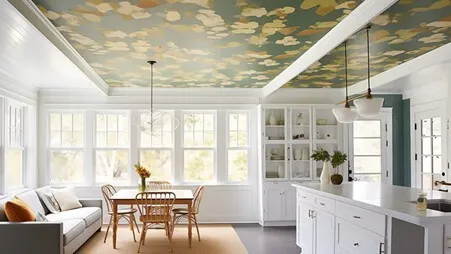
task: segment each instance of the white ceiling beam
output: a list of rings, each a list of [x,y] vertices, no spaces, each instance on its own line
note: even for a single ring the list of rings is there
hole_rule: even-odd
[[[277,76],[268,84],[263,89],[263,96],[266,97],[284,85],[292,79],[307,69],[313,64],[318,61],[354,34],[363,28],[374,18],[382,13],[399,0],[365,0],[344,19],[340,22],[323,37],[319,40],[308,50],[294,62]]]
[[[104,95],[108,95],[109,91],[109,86],[105,82],[92,68],[67,40],[63,36],[31,0],[7,0],[24,16],[52,43],[67,57],[89,78]]]

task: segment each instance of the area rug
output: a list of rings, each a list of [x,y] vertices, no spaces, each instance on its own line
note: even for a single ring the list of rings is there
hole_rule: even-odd
[[[245,248],[240,239],[231,225],[200,225],[199,229],[202,241],[198,241],[197,235],[195,227],[193,227],[193,233],[192,248],[188,248],[188,243],[187,226],[181,225],[175,228],[173,238],[173,253],[184,254],[241,254],[248,253]],[[112,229],[110,229],[106,243],[103,242],[107,227],[103,227],[101,232],[97,233],[80,248],[76,253],[85,254],[110,253],[137,253],[138,243],[133,241],[133,236],[131,231],[128,226],[122,225],[118,227],[117,249],[113,249],[112,244]],[[145,245],[141,247],[140,253],[170,253],[169,242],[163,229],[149,229],[146,236]],[[139,241],[139,234],[135,231],[137,241]]]

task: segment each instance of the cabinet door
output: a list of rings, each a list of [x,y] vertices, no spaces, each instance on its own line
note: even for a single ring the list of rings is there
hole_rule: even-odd
[[[314,213],[315,229],[315,238],[316,254],[329,254],[334,253],[334,246],[335,240],[334,242],[335,232],[335,216],[326,212],[316,209]]]
[[[311,206],[301,202],[297,204],[298,215],[297,220],[297,242],[298,246],[302,249],[302,253],[309,254],[313,254],[313,250],[314,244],[313,246],[314,236],[314,223],[313,219],[310,215],[313,209]]]
[[[281,190],[275,189],[269,189],[265,191],[265,210],[264,212],[265,216],[265,220],[272,221],[279,221],[284,219],[283,208],[284,204],[283,199],[283,193]]]
[[[336,220],[337,233],[336,231],[336,247],[340,252],[352,254],[382,254],[385,242],[384,237],[381,236],[348,222],[338,218]]]
[[[285,190],[284,195],[284,212],[285,216],[284,220],[289,220],[293,221],[296,220],[296,189],[292,188]]]

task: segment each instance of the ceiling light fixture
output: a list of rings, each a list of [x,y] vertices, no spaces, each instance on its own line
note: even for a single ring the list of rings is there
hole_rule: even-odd
[[[162,129],[169,124],[172,125],[174,130],[178,128],[179,124],[179,120],[170,113],[165,111],[157,110],[154,109],[153,84],[153,68],[156,61],[152,60],[147,62],[150,66],[150,108],[148,112],[141,114],[138,123],[139,129],[143,132],[152,135],[161,133]]]
[[[339,123],[351,123],[355,121],[357,117],[357,112],[350,108],[349,102],[348,91],[348,82],[347,61],[347,42],[344,42],[345,55],[344,60],[345,58],[345,92],[346,90],[345,106],[343,107],[339,107],[332,110],[334,115]]]
[[[384,99],[382,98],[373,98],[371,93],[370,78],[371,80],[370,73],[370,48],[369,31],[371,27],[369,25],[366,29],[367,41],[367,75],[368,89],[365,98],[355,99],[353,104],[356,106],[358,114],[364,117],[374,117],[379,115],[381,111],[383,105]]]

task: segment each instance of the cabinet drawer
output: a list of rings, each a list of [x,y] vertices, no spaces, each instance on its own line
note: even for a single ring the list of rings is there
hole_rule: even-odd
[[[316,207],[332,214],[336,213],[335,212],[335,201],[331,199],[324,197],[315,195],[315,205]]]
[[[297,195],[298,201],[306,203],[313,205],[315,204],[315,199],[314,195],[303,191],[298,189],[297,191]]]
[[[357,225],[368,230],[378,234],[385,237],[386,220],[386,216],[382,214],[377,213],[351,205],[337,201],[336,204],[336,216],[340,218],[344,219]]]
[[[336,225],[336,241],[337,253],[360,254],[381,254],[386,252],[384,250],[385,246],[385,238],[381,236],[367,230],[363,229],[344,220],[337,218]]]

